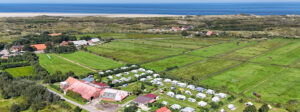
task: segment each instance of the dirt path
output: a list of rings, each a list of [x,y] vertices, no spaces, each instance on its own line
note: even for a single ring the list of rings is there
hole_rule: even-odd
[[[89,67],[79,63],[71,60],[63,57],[55,54],[55,56],[56,56],[62,59],[70,62],[77,65],[90,70],[94,72],[96,72],[98,71]]]

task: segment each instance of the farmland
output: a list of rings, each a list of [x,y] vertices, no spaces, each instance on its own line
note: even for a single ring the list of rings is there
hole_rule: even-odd
[[[4,70],[6,71],[11,74],[12,74],[13,77],[26,76],[33,75],[34,73],[33,68],[30,66],[25,66],[23,67],[11,68]]]
[[[60,56],[61,56],[68,59],[79,63],[92,68],[101,70],[110,69],[118,67],[125,65],[124,64],[120,62],[117,62],[111,59],[99,56],[82,51],[79,51],[74,53],[68,54],[60,54]]]

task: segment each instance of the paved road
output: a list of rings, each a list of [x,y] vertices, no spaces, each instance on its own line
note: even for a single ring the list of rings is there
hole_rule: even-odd
[[[66,98],[62,95],[56,92],[49,89],[47,90],[50,91],[52,93],[57,95],[61,97],[61,99],[63,99],[68,102],[72,104],[81,108],[90,112],[104,112],[100,110],[99,110],[95,107],[92,105],[82,105],[78,103],[73,101]]]

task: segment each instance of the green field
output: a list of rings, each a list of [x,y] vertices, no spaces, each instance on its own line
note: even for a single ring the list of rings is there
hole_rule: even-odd
[[[109,38],[122,39],[136,39],[151,38],[162,38],[177,37],[181,37],[180,35],[176,35],[164,34],[147,34],[131,33],[102,33],[100,34],[86,34],[74,35],[78,38],[85,36],[97,37],[101,36],[100,37],[105,39]]]
[[[300,59],[300,43],[299,41],[295,41],[278,49],[272,51],[268,53],[267,53],[260,57],[252,60],[252,61],[264,63],[278,64],[281,65],[289,65],[296,61],[298,59]]]
[[[103,70],[115,68],[123,66],[124,64],[120,62],[117,62],[111,59],[99,56],[86,52],[82,51],[79,51],[74,53],[68,54],[61,54],[59,55],[70,60],[75,61],[79,63],[94,69]]]
[[[12,75],[13,77],[26,76],[33,75],[34,73],[34,71],[32,67],[30,66],[24,66],[26,67],[21,67],[13,68],[5,69],[5,71],[6,71]]]
[[[199,61],[204,59],[204,58],[196,56],[188,55],[179,55],[181,56],[177,56],[169,58],[168,58],[161,60],[155,61],[150,63],[144,64],[142,66],[156,71],[157,72],[165,71],[168,67],[173,67],[177,66],[177,67],[187,64]]]
[[[78,65],[72,63],[61,58],[60,58],[54,54],[48,54],[50,56],[50,60],[47,55],[47,54],[40,54],[38,55],[39,57],[39,61],[41,66],[45,68],[48,72],[53,73],[57,72],[55,71],[60,71],[64,73],[71,71],[72,71],[77,75],[85,74],[91,72],[93,72],[89,70]]]

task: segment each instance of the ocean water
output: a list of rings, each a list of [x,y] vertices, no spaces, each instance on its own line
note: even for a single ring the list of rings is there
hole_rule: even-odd
[[[291,14],[300,15],[300,2],[295,3],[205,3],[183,4],[0,4],[0,12],[13,13],[33,13],[31,12],[38,13],[92,13],[113,14],[157,14],[180,15],[216,15],[239,14],[244,14],[267,15],[286,15]]]

